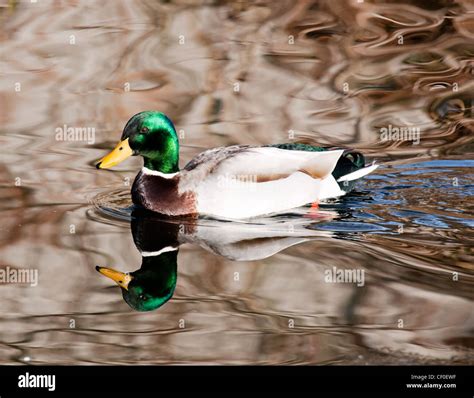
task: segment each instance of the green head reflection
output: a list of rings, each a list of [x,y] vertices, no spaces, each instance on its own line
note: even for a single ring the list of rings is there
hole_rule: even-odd
[[[140,269],[129,273],[120,272],[111,268],[97,266],[96,270],[116,283],[121,289],[123,298],[132,309],[139,311],[152,311],[164,305],[173,295],[177,281],[177,270],[178,244],[177,240],[179,225],[160,221],[152,217],[146,217],[134,211],[132,214],[131,229],[135,244],[142,255],[142,263]]]
[[[103,267],[95,267],[99,272],[115,281],[121,287],[123,298],[132,309],[139,311],[149,311],[157,309],[167,302],[172,296],[176,287],[177,277],[177,259],[178,249],[149,257],[143,257],[142,265],[139,270],[129,273],[124,273]]]

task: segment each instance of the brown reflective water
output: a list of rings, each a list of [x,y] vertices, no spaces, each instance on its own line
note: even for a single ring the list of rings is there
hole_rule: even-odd
[[[1,283],[0,363],[67,364],[200,363],[257,364],[310,363],[326,364],[473,363],[474,328],[473,203],[473,115],[474,7],[470,1],[326,1],[230,2],[84,1],[59,2],[40,0],[36,3],[8,1],[0,9],[2,43],[0,92],[1,148],[0,267],[37,269],[38,286]],[[163,110],[175,122],[182,144],[181,165],[204,148],[235,144],[263,144],[293,141],[357,147],[384,166],[360,183],[354,195],[321,206],[320,211],[304,208],[239,224],[210,220],[136,221],[131,232],[130,184],[141,163],[136,157],[112,171],[97,171],[92,164],[117,142],[125,122],[135,113],[147,109]],[[173,296],[154,312],[135,312],[123,300],[119,288],[95,271],[96,264],[131,272],[140,269],[143,259],[138,250],[152,252],[165,248],[169,238],[177,244],[177,281]],[[364,277],[363,283],[336,283],[337,271],[354,270]]]

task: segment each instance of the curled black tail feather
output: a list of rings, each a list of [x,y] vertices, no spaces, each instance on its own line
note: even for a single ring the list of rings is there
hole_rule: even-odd
[[[351,173],[365,167],[365,159],[364,155],[359,152],[351,150],[346,150],[340,158],[332,174],[336,181],[343,176]],[[338,182],[340,189],[346,192],[350,192],[354,187],[356,181],[344,181],[342,182]]]
[[[346,150],[343,154],[338,161],[334,170],[332,174],[336,180],[343,176],[358,170],[365,166],[365,159],[364,155],[359,152],[351,150]]]

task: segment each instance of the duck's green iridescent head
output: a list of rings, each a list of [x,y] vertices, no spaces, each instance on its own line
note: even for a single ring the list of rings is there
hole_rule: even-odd
[[[139,311],[151,311],[160,307],[168,301],[172,296],[176,287],[177,277],[177,249],[169,252],[163,253],[157,256],[143,257],[141,269],[130,273],[124,273],[110,268],[102,267],[96,267],[97,271],[116,282],[121,288],[123,298],[132,309]]]
[[[179,171],[179,144],[177,135],[173,124],[169,118],[163,113],[155,111],[144,111],[133,116],[127,123],[124,128],[121,139],[113,151],[100,160],[95,167],[100,168],[109,168],[119,163],[132,155],[141,155],[144,159],[144,166],[152,170],[159,171],[163,173],[173,173]]]

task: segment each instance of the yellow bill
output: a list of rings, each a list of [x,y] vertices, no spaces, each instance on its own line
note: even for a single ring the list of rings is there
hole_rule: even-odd
[[[131,156],[133,152],[129,144],[129,137],[124,140],[119,142],[115,148],[111,152],[101,159],[99,161],[96,165],[96,168],[104,169],[112,167],[116,165]]]
[[[127,290],[128,290],[128,286],[131,280],[132,280],[132,276],[130,274],[117,271],[113,269],[105,267],[101,267],[97,266],[96,269],[99,272],[103,275],[111,279],[116,282],[119,286]]]

